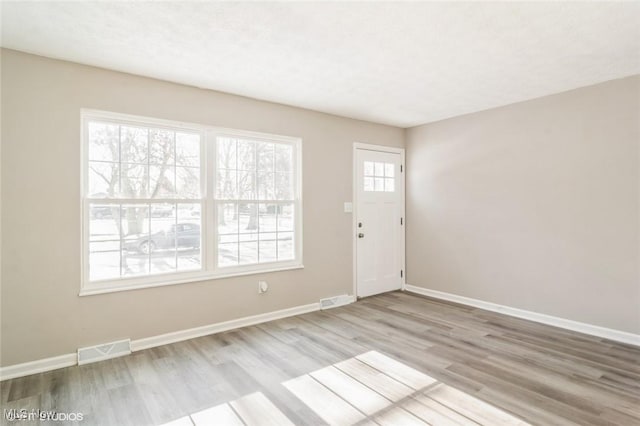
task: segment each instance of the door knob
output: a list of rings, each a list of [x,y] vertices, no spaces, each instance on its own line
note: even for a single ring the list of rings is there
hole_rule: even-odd
[[[363,233],[359,233],[358,236],[358,238],[364,238],[364,234]]]

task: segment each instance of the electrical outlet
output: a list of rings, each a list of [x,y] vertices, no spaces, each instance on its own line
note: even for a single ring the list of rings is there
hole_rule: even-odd
[[[258,281],[258,293],[261,294],[266,293],[268,290],[268,285],[266,281]]]

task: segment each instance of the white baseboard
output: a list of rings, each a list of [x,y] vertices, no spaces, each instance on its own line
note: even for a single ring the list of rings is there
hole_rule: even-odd
[[[64,355],[18,364],[0,368],[0,381],[29,375],[77,365],[77,353],[70,353]]]
[[[414,293],[434,298],[458,303],[508,315],[578,332],[608,339],[632,345],[640,346],[640,335],[580,322],[520,309],[475,299],[420,287],[406,284],[405,291]]]
[[[131,351],[136,351],[204,336],[243,327],[320,310],[320,302],[285,309],[203,326],[135,340],[131,340]],[[63,355],[4,367],[0,367],[0,381],[77,365],[79,360],[76,352]]]
[[[133,352],[150,348],[213,334],[234,329],[258,324],[279,319],[320,310],[319,302],[295,307],[237,319],[179,331],[168,333],[147,338],[137,339],[131,341],[131,348]]]

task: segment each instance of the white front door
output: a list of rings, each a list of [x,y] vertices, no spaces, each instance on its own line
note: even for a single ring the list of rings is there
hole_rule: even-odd
[[[356,275],[357,297],[363,297],[400,289],[402,285],[404,242],[404,226],[402,217],[404,197],[404,182],[401,171],[402,155],[398,152],[385,152],[356,148],[355,208],[356,258]]]

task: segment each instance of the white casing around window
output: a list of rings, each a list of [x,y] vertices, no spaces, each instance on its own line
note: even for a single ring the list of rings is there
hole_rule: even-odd
[[[101,111],[82,109],[81,114],[81,168],[82,172],[81,195],[82,238],[81,242],[82,266],[80,295],[87,295],[141,288],[200,281],[249,274],[272,272],[298,268],[302,268],[302,204],[301,139],[299,138],[223,128]],[[293,258],[289,260],[221,267],[218,266],[218,242],[217,227],[218,221],[215,195],[216,175],[216,139],[221,136],[279,144],[285,144],[292,147],[292,165],[293,191],[291,200],[261,200],[270,203],[290,203],[293,207]],[[200,184],[201,198],[182,199],[176,196],[165,199],[92,198],[88,192],[88,125],[89,121],[111,122],[125,125],[142,126],[150,128],[171,129],[181,132],[195,132],[201,136],[200,153]],[[91,281],[89,273],[89,230],[91,217],[89,209],[90,203],[112,204],[141,203],[175,203],[184,204],[191,203],[200,205],[201,231],[200,250],[201,266],[199,270],[180,272],[161,273],[122,278]],[[241,200],[245,203],[259,202],[260,200]],[[151,222],[151,212],[147,218]]]

